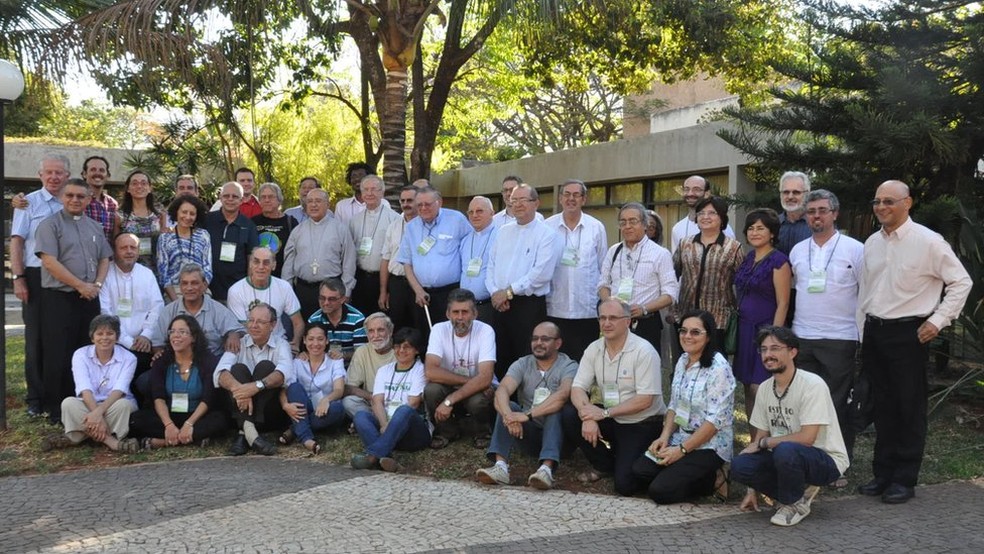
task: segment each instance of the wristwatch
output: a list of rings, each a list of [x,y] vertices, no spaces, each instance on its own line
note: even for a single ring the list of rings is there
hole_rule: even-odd
[[[263,381],[262,380],[259,380],[255,381],[255,384],[259,391],[265,389],[265,385]]]
[[[449,399],[445,399],[443,402],[444,406],[449,407],[453,406],[452,405],[451,401]]]
[[[532,414],[532,409],[531,409],[525,413],[526,416],[531,422],[534,418]]]
[[[514,297],[514,293],[510,285],[505,291],[508,300],[512,300]]]
[[[11,278],[13,282],[19,279],[23,279],[25,275],[21,274],[13,274]]]
[[[603,410],[602,415],[603,413],[603,418],[606,419],[610,417],[610,410],[606,408],[606,409]]]

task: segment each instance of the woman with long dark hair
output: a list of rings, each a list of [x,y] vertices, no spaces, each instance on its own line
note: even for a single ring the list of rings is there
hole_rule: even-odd
[[[216,394],[212,376],[218,360],[209,350],[205,335],[196,319],[190,315],[179,314],[171,322],[168,329],[168,336],[163,353],[153,364],[150,371],[153,408],[140,410],[131,415],[130,426],[133,434],[142,438],[141,445],[145,450],[196,443],[200,444],[228,429],[228,419],[224,411],[218,409],[219,398]]]
[[[677,363],[673,376],[671,394],[661,434],[650,446],[646,453],[633,464],[633,473],[647,487],[650,498],[658,504],[676,503],[715,492],[726,482],[719,472],[723,465],[731,460],[733,448],[733,397],[735,381],[730,367],[714,339],[715,319],[708,311],[699,310],[683,314],[679,330],[679,339],[683,353]]]
[[[166,228],[166,212],[155,203],[152,184],[149,176],[141,170],[135,170],[128,175],[124,184],[124,196],[117,214],[117,231],[136,235],[140,239],[138,263],[157,273],[156,255],[159,237],[162,229]]]
[[[164,290],[168,301],[174,301],[178,295],[178,281],[181,268],[188,263],[195,263],[202,267],[207,282],[211,283],[213,276],[211,255],[212,251],[209,233],[204,227],[207,208],[197,197],[185,194],[175,198],[168,207],[168,215],[175,223],[174,231],[160,236],[157,254],[158,277],[160,285]]]

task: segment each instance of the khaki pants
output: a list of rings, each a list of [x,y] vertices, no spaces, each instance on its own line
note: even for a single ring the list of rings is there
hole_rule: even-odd
[[[90,411],[80,397],[66,397],[61,404],[62,416],[66,435],[76,444],[82,442],[86,437],[83,419]],[[111,433],[120,441],[128,435],[130,414],[136,409],[134,404],[125,398],[121,398],[112,404],[103,416]]]

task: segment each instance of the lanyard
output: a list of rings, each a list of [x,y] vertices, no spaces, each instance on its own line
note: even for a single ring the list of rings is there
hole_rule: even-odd
[[[471,235],[472,242],[471,240],[470,256],[473,260],[475,258],[474,253],[475,238],[480,233],[475,233]],[[486,237],[485,245],[483,247],[481,256],[484,260],[485,254],[491,238],[491,231],[489,231]]]
[[[365,232],[366,221],[369,211],[368,209],[363,211],[363,220],[361,233],[362,237],[366,237]],[[382,207],[378,208],[380,211],[377,216],[374,229],[371,236],[375,238],[376,232],[378,229],[379,223],[381,219]]]
[[[824,271],[826,271],[832,259],[840,240],[841,234],[837,233],[837,238],[831,250],[831,252],[825,263],[824,267]],[[813,267],[813,251],[814,241],[810,239],[809,246],[809,252],[810,256],[809,260],[810,266],[811,271],[815,271]],[[822,256],[822,247],[819,247],[821,256]]]
[[[403,385],[409,376],[413,366],[404,370],[398,370],[394,363],[394,372],[391,376],[387,389],[385,399],[387,404],[389,402],[393,399],[393,395],[398,391],[402,391]],[[397,389],[393,389],[393,382],[397,373],[403,373],[403,377],[397,385]]]
[[[602,380],[604,384],[608,382],[606,377],[608,364],[608,359],[607,348],[605,348],[602,353],[603,359],[603,363]],[[624,346],[622,351],[620,351],[618,355],[618,364],[616,368],[615,382],[617,383],[618,376],[619,374],[623,356],[624,352]]]

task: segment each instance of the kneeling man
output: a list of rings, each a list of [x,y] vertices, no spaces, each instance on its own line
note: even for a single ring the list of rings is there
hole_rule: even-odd
[[[247,334],[238,353],[226,352],[221,358],[214,373],[214,385],[228,391],[232,402],[232,414],[240,433],[233,442],[229,453],[236,456],[245,454],[249,448],[262,455],[272,455],[276,453],[275,445],[258,435],[258,428],[282,430],[289,425],[289,419],[278,401],[280,390],[292,370],[291,346],[283,337],[272,334],[277,322],[277,312],[269,304],[259,303],[249,311],[246,323]]]
[[[756,489],[776,500],[780,506],[770,522],[782,526],[794,526],[809,514],[811,503],[821,486],[835,481],[848,468],[849,462],[834,406],[826,382],[817,375],[795,367],[794,359],[798,353],[799,339],[788,328],[768,326],[758,331],[757,340],[764,366],[773,375],[761,384],[750,419],[750,425],[756,429],[750,444],[732,461],[731,474],[733,480],[748,485],[749,489],[741,505],[742,509],[757,509]]]
[[[557,469],[562,442],[561,410],[569,399],[572,382],[578,365],[565,354],[559,352],[562,342],[558,325],[544,321],[535,327],[531,339],[531,353],[512,363],[495,393],[495,407],[498,412],[488,454],[495,462],[495,466],[477,470],[476,475],[479,481],[489,484],[509,484],[508,456],[516,438],[530,455],[538,454],[541,465],[527,480],[528,485],[541,490],[551,489],[553,482],[553,470]],[[509,401],[516,390],[520,403]]]

